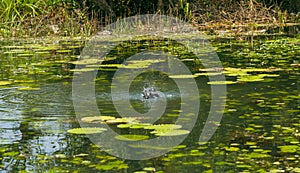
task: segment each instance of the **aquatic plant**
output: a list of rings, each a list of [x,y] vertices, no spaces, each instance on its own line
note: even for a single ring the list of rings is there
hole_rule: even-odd
[[[107,130],[104,128],[99,128],[93,127],[89,128],[85,127],[86,128],[78,128],[70,129],[67,131],[68,133],[77,134],[92,134],[101,133]]]
[[[0,81],[0,86],[12,84],[14,82],[10,81]]]
[[[157,129],[151,132],[151,134],[153,134],[157,136],[176,136],[185,135],[190,133],[190,131],[186,130],[179,129],[175,129],[169,130],[171,129],[165,130],[161,130],[163,129],[157,130]]]
[[[115,139],[126,141],[134,141],[145,140],[149,138],[150,137],[146,135],[142,135],[128,134],[125,134],[121,135],[115,136]]]

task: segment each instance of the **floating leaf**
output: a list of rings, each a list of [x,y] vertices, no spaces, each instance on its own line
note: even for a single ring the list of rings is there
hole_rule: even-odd
[[[117,127],[120,128],[128,128],[132,125],[130,124],[118,124]]]
[[[109,120],[116,119],[115,117],[111,116],[94,116],[92,117],[85,117],[81,119],[81,121],[89,123],[100,122],[106,121]]]
[[[237,82],[233,81],[210,81],[212,82],[207,82],[207,84],[214,85],[223,85],[234,84]]]
[[[76,69],[72,69],[69,71],[76,72],[88,72],[95,71],[98,69],[94,68],[80,68]]]
[[[116,169],[127,169],[128,167],[129,166],[122,161],[118,160],[114,161],[111,161],[104,163],[101,162],[100,164],[96,165],[95,169],[96,168],[98,170],[104,170],[106,171]]]
[[[116,139],[126,141],[136,141],[149,139],[149,136],[143,135],[133,135],[130,134],[126,135],[121,135],[115,136]]]
[[[238,151],[241,150],[237,147],[225,147],[225,150],[228,151]]]
[[[2,155],[4,156],[13,157],[20,154],[18,153],[20,152],[14,151],[8,151],[10,152],[6,152]]]
[[[272,157],[269,155],[264,153],[252,152],[249,154],[245,155],[246,158],[253,159],[259,159]]]
[[[123,117],[125,118],[121,118],[111,119],[104,122],[108,124],[112,124],[127,123],[133,123],[137,122],[137,118],[135,117]]]
[[[64,159],[68,157],[64,154],[58,154],[54,155],[55,158]]]
[[[107,130],[104,128],[96,128],[90,127],[92,128],[78,128],[70,129],[67,131],[68,133],[77,134],[90,134],[101,133]]]
[[[92,164],[91,163],[91,161],[83,160],[81,163],[81,164],[86,165]]]
[[[295,145],[286,145],[285,146],[281,146],[277,147],[280,148],[281,152],[288,153],[295,153],[298,149],[299,151],[299,146]]]
[[[158,130],[156,131],[161,130],[166,130],[179,129],[183,126],[179,125],[173,124],[159,124],[157,125],[153,125],[147,126],[143,129],[149,129]]]
[[[72,50],[62,49],[60,50],[56,50],[57,53],[67,53],[72,52]]]
[[[193,78],[197,76],[194,75],[170,75],[169,78],[179,79],[182,78]]]
[[[102,62],[98,59],[88,58],[87,59],[83,59],[78,61],[73,61],[70,63],[80,65],[92,64],[96,64]]]
[[[151,126],[151,124],[145,123],[138,123],[136,124],[130,124],[132,125],[128,128],[134,129],[138,129],[148,127],[146,126]]]
[[[166,130],[168,131],[162,130],[156,130],[151,132],[151,133],[156,135],[157,136],[174,136],[185,135],[190,133],[191,132],[187,130],[183,130],[173,129],[171,130]]]
[[[164,60],[141,60],[143,61],[139,60],[131,60],[126,62],[129,64],[124,64],[121,66],[119,67],[122,68],[131,69],[146,68],[155,63],[162,62],[164,62]]]
[[[84,157],[90,155],[85,153],[81,153],[73,156],[76,157]]]
[[[279,77],[281,75],[275,74],[260,74],[263,75],[265,77]]]
[[[218,72],[208,72],[206,73],[195,73],[194,76],[212,76],[221,75],[224,73]]]
[[[252,166],[251,165],[241,164],[242,165],[239,164],[235,166],[238,168],[251,168]]]
[[[14,80],[15,83],[33,83],[35,81],[33,80],[27,79],[29,80]]]
[[[122,68],[129,69],[133,69],[146,68],[150,66],[151,65],[145,64],[141,65],[143,64],[130,64],[128,65],[124,66],[126,65],[119,67]]]
[[[237,79],[238,81],[243,82],[250,82],[263,81],[264,80],[263,77],[265,76],[261,75],[255,75],[257,76],[252,75],[248,75],[246,76],[242,76]]]
[[[0,81],[0,86],[3,85],[8,85],[13,83],[10,81]]]
[[[18,90],[23,91],[30,91],[33,90],[31,91],[40,90],[40,88],[36,87],[20,87],[22,88],[18,88]]]
[[[166,115],[166,116],[171,117],[177,117],[181,114],[177,114],[171,113],[173,114],[169,113],[167,114]]]
[[[143,169],[143,170],[153,172],[155,172],[157,170],[153,167],[146,167],[144,168]]]
[[[300,167],[296,167],[298,168],[294,168],[292,172],[299,173],[300,173]]]
[[[235,68],[227,67],[229,68],[224,68],[225,72],[226,73],[230,74],[230,73],[234,74],[235,73],[241,73],[256,72],[270,72],[281,71],[284,69],[276,68],[244,68],[246,69],[239,68]]]
[[[122,64],[102,64],[98,66],[101,67],[106,67],[113,68],[111,67],[118,68],[122,66]]]
[[[170,150],[171,148],[160,147],[156,146],[149,145],[145,145],[137,144],[139,145],[132,144],[128,145],[133,148],[141,148],[155,150]]]
[[[228,75],[226,76],[241,76],[248,75],[246,71],[243,71],[238,69],[236,70],[230,70],[232,71],[225,70],[225,72],[224,73]]]

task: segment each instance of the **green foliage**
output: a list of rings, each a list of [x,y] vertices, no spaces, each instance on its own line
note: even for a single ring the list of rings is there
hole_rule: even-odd
[[[38,14],[36,3],[38,1],[34,0],[24,0],[26,1],[18,0],[2,0],[0,7],[0,18],[1,18],[6,22],[13,22],[16,20],[21,20],[21,22],[25,18],[32,15],[33,16]]]
[[[182,10],[183,8],[184,15],[187,20],[190,20],[192,16],[192,12],[190,8],[190,3],[188,2],[184,2],[184,0],[180,0],[180,6]]]
[[[84,9],[78,9],[78,6],[76,2],[72,0],[7,0],[2,0],[0,7],[0,35],[7,37],[12,36],[16,36],[35,35],[33,36],[41,35],[45,36],[50,34],[69,35],[73,35],[80,32],[90,35],[91,33],[91,28],[94,25],[89,24],[85,17]]]
[[[243,1],[237,0],[213,1],[205,0],[181,0],[177,1],[173,0],[155,0],[151,1],[129,0],[87,0],[83,1],[73,0],[1,0],[0,7],[0,35],[5,37],[30,35],[37,36],[43,36],[52,34],[65,36],[82,34],[83,35],[91,35],[98,31],[100,27],[112,23],[121,18],[142,14],[163,14],[177,17],[194,23],[213,22],[231,23],[233,20],[238,23],[253,21],[271,22],[272,24],[274,19],[280,23],[291,22],[296,22],[299,18],[299,14],[294,14],[290,16],[287,12],[291,12],[295,13],[299,12],[300,6],[297,0],[256,0],[258,1],[250,0]],[[240,15],[240,8],[242,8],[242,12]]]

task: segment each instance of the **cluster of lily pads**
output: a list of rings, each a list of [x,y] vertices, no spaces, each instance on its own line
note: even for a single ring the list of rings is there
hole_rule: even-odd
[[[78,54],[80,49],[82,49],[85,39],[80,37],[76,38],[66,38],[68,37],[59,39],[55,38],[37,39],[16,40],[7,43],[5,43],[9,45],[2,45],[0,49],[1,54],[0,59],[1,63],[0,72],[1,73],[0,86],[5,86],[15,84],[21,86],[19,90],[38,90],[40,86],[32,86],[33,82],[38,80],[41,81],[56,80],[67,79],[71,77],[70,66],[69,62],[78,58]]]
[[[284,69],[290,71],[295,71],[299,65],[299,58],[297,58],[300,52],[299,43],[299,35],[293,37],[271,37],[254,40],[254,44],[253,48],[247,41],[240,41],[226,40],[222,41],[218,40],[212,40],[220,59],[223,63],[223,66],[229,67],[242,68],[250,67],[255,68],[268,68],[272,67]]]
[[[111,116],[94,116],[92,117],[85,117],[81,119],[82,122],[87,123],[93,124],[94,123],[104,123],[110,125],[115,124],[117,128],[122,129],[144,129],[145,131],[150,130],[150,134],[152,134],[156,136],[172,136],[185,135],[190,133],[190,131],[182,129],[182,125],[170,124],[159,124],[141,123],[140,120],[142,118],[136,117],[130,117],[118,118]],[[90,128],[83,127],[85,128],[77,128],[68,130],[69,133],[78,134],[89,134],[100,133],[105,132],[106,128],[92,127],[88,127]],[[144,140],[149,138],[149,136],[147,135],[129,134],[123,134],[118,136],[114,138],[121,140]]]
[[[228,77],[236,77],[236,80],[216,81],[212,81],[208,82],[208,84],[213,85],[223,85],[250,82],[254,82],[263,81],[265,80],[269,82],[273,80],[265,78],[279,77],[279,74],[273,74],[273,72],[280,71],[284,70],[283,69],[277,68],[236,68],[226,67],[228,68],[220,69],[215,69],[211,68],[207,69],[200,69],[198,73],[193,74],[189,75],[172,75],[168,77],[173,78],[195,78],[201,76],[209,76],[224,75]]]

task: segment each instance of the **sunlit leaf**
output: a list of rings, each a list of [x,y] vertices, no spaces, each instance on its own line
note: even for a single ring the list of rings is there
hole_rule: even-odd
[[[191,132],[187,130],[183,130],[174,129],[170,130],[156,130],[151,132],[151,133],[156,135],[157,136],[174,136],[185,135],[190,133]]]
[[[101,133],[107,130],[104,128],[98,128],[94,127],[96,128],[90,127],[92,128],[78,128],[70,129],[67,131],[68,133],[77,134],[92,134]]]
[[[0,86],[3,85],[8,85],[13,83],[10,81],[0,81]]]
[[[285,146],[281,146],[277,147],[280,148],[281,152],[288,153],[295,153],[298,149],[299,151],[300,147],[296,145],[286,145]]]
[[[135,135],[130,134],[126,135],[121,135],[115,136],[116,139],[126,141],[136,141],[149,139],[149,136],[143,135]]]
[[[234,84],[237,82],[233,81],[210,81],[212,82],[207,82],[207,84],[214,85],[223,85]]]

